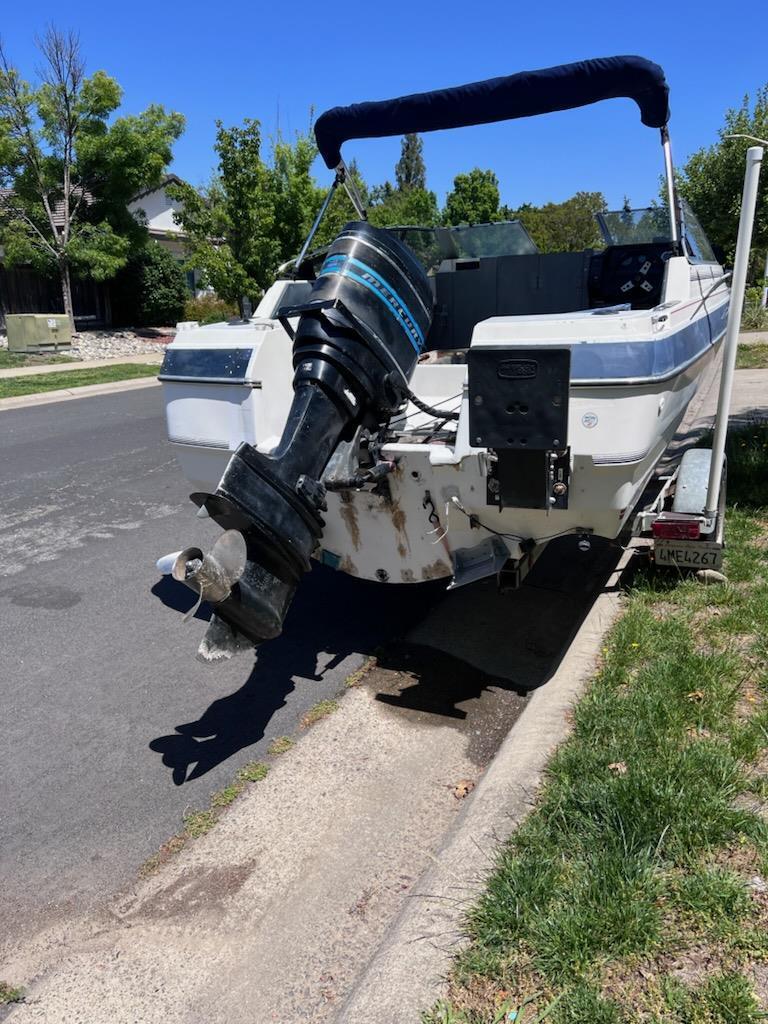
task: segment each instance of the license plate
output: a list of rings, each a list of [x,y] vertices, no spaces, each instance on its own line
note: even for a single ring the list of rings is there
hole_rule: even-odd
[[[722,546],[714,542],[698,541],[680,541],[664,539],[656,539],[654,543],[654,555],[656,563],[660,565],[699,568],[707,568],[718,569],[722,566],[723,552]]]

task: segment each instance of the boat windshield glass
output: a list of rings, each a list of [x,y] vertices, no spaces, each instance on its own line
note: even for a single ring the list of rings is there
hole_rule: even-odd
[[[616,245],[639,244],[658,242],[671,242],[671,235],[668,211],[663,205],[640,209],[626,209],[595,214],[607,245]]]
[[[402,226],[389,229],[411,248],[428,270],[436,270],[442,261],[448,259],[474,259],[512,255],[526,255],[538,253],[537,247],[520,220],[491,223],[445,227],[418,227]]]
[[[521,222],[514,220],[492,223],[443,227],[431,227],[400,225],[386,228],[410,248],[428,272],[434,273],[444,260],[473,259],[511,255],[528,255],[537,253],[538,249]],[[327,246],[313,252],[307,259],[317,274],[327,252]]]

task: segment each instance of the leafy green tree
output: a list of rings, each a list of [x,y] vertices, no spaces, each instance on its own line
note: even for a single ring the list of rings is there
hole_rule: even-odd
[[[371,223],[381,227],[400,225],[415,225],[432,226],[440,223],[440,214],[435,193],[420,186],[414,186],[406,189],[392,188],[391,183],[388,182],[371,191],[371,199],[368,211]]]
[[[395,172],[397,189],[401,192],[416,188],[426,191],[426,169],[423,157],[423,142],[418,134],[408,134],[403,137],[401,145],[401,157],[396,165]]]
[[[492,171],[475,168],[469,172],[457,175],[454,180],[453,189],[447,196],[443,219],[447,225],[471,224],[491,222],[499,219],[499,205],[500,197],[497,175]]]
[[[577,192],[573,197],[561,203],[548,203],[539,207],[524,203],[519,209],[503,208],[501,212],[502,219],[520,219],[541,252],[579,251],[602,246],[602,238],[594,214],[608,210],[603,193]]]
[[[729,260],[733,259],[735,248],[744,176],[746,148],[756,143],[740,138],[730,139],[728,135],[743,134],[768,140],[768,84],[757,91],[754,104],[750,104],[749,96],[745,97],[740,107],[726,111],[724,122],[718,133],[718,141],[708,148],[701,148],[690,157],[683,168],[678,180],[679,191],[690,203],[710,240],[724,249]],[[760,251],[768,248],[768,182],[764,173],[760,184],[753,239],[753,246]]]
[[[323,198],[309,171],[317,151],[309,137],[298,136],[292,144],[280,139],[274,144],[269,162],[263,160],[261,131],[259,121],[246,119],[241,127],[227,128],[218,120],[215,148],[219,161],[217,174],[205,189],[199,191],[186,184],[170,185],[168,192],[183,208],[174,216],[185,232],[190,263],[201,270],[205,281],[211,285],[219,296],[238,305],[242,311],[244,298],[257,299],[273,280],[279,266],[298,251]]]
[[[35,86],[24,80],[0,44],[0,234],[7,263],[29,263],[42,272],[57,273],[61,284],[64,309],[74,327],[70,277],[75,273],[105,281],[124,266],[132,249],[146,240],[146,230],[128,213],[127,203],[140,191],[158,184],[172,156],[172,143],[183,133],[184,117],[155,105],[138,115],[108,120],[121,104],[122,92],[116,81],[100,70],[87,78],[78,37],[50,27],[38,44],[43,61]]]

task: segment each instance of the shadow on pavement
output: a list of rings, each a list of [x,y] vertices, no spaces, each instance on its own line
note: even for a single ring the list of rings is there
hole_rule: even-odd
[[[493,728],[488,719],[503,712],[500,694],[506,693],[503,704],[546,683],[553,676],[589,610],[621,557],[622,548],[595,537],[587,554],[578,550],[575,536],[552,541],[521,587],[511,594],[499,595],[493,578],[449,593],[409,634],[407,643],[388,646],[378,657],[378,664],[401,675],[375,698],[390,707],[421,716],[429,715],[457,721],[468,719],[467,725],[475,730]]]
[[[150,749],[162,755],[163,764],[170,768],[176,786],[200,777],[239,751],[260,741],[273,715],[286,704],[297,679],[319,681],[352,654],[369,654],[419,621],[444,594],[444,585],[438,581],[417,586],[377,584],[355,579],[317,565],[300,587],[288,615],[282,636],[260,647],[253,664],[244,653],[241,657],[247,677],[240,689],[211,703],[196,720],[175,726],[173,733],[155,738],[149,743]],[[195,604],[196,596],[182,584],[165,577],[150,590],[165,605],[185,614]],[[318,654],[325,652],[331,656],[318,673]],[[210,609],[203,605],[196,614],[201,618],[210,618]]]

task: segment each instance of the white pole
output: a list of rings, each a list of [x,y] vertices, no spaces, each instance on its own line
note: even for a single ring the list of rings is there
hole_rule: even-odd
[[[665,172],[670,221],[671,241],[675,243],[679,241],[678,220],[678,215],[675,190],[674,173],[669,135],[665,126],[661,132],[665,168]]]
[[[722,476],[723,462],[739,333],[742,315],[759,178],[764,149],[759,145],[748,149],[746,155],[746,168],[732,282],[729,313],[725,341],[711,462],[706,503],[705,516],[709,518],[716,515]]]
[[[764,271],[765,285],[763,289],[762,302],[763,309],[764,308],[768,307],[768,250],[766,254],[765,266]]]

